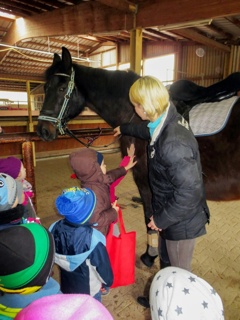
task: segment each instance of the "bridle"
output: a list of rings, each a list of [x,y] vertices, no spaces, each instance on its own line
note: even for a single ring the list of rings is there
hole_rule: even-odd
[[[56,127],[61,135],[67,134],[68,135],[76,140],[86,147],[89,147],[94,141],[96,139],[101,135],[101,129],[99,129],[99,131],[98,135],[90,139],[88,143],[87,144],[78,139],[74,133],[68,128],[66,124],[67,124],[66,120],[64,118],[68,110],[69,106],[68,104],[73,90],[75,85],[74,81],[75,73],[74,69],[72,67],[71,71],[71,75],[70,75],[63,73],[55,73],[54,75],[58,76],[69,77],[70,79],[69,83],[68,84],[67,93],[65,94],[63,103],[59,113],[57,117],[53,117],[44,115],[39,115],[38,120],[48,121],[52,123],[56,124]]]
[[[52,123],[56,124],[56,127],[61,135],[67,134],[68,135],[76,140],[86,147],[89,147],[93,142],[96,139],[101,135],[101,129],[99,129],[99,135],[95,137],[90,140],[87,144],[83,142],[75,136],[73,132],[66,126],[67,122],[64,118],[65,115],[68,110],[69,106],[68,104],[75,85],[74,81],[75,73],[74,69],[72,67],[71,71],[71,75],[70,75],[63,73],[56,73],[53,75],[68,77],[71,79],[68,83],[67,93],[65,94],[63,103],[60,111],[57,117],[53,117],[44,115],[39,115],[38,120],[48,121]],[[133,113],[129,122],[131,122],[135,114]],[[110,145],[115,142],[113,140],[113,142],[108,145]],[[120,136],[116,139],[120,139],[121,135]],[[108,146],[105,145],[104,147]]]
[[[71,70],[71,75],[70,75],[63,73],[56,73],[53,75],[68,77],[70,77],[70,81],[68,83],[67,93],[65,94],[63,103],[60,111],[57,117],[53,117],[44,115],[40,115],[38,118],[38,120],[48,121],[55,124],[61,135],[65,134],[66,130],[66,122],[64,119],[64,117],[68,109],[68,104],[73,90],[75,85],[74,82],[75,72],[73,68]]]

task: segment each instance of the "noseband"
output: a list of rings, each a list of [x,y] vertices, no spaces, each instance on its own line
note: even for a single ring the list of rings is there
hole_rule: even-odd
[[[68,74],[60,73],[56,73],[53,75],[68,77],[70,77],[70,82],[69,80],[68,85],[66,96],[65,94],[64,99],[64,100],[60,111],[58,116],[57,117],[53,117],[42,115],[41,114],[38,118],[38,120],[48,121],[54,123],[59,131],[59,132],[61,135],[65,134],[65,130],[66,124],[65,120],[63,123],[64,117],[64,116],[66,113],[68,105],[72,92],[74,88],[74,82],[75,72],[73,68],[72,68],[70,76]]]

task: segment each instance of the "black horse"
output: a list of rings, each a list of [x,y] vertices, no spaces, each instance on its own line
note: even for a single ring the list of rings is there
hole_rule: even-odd
[[[45,98],[38,121],[37,130],[38,135],[45,141],[50,141],[56,139],[59,132],[64,135],[67,122],[75,117],[87,106],[94,111],[110,125],[114,127],[127,122],[136,123],[142,121],[134,111],[129,99],[129,90],[131,86],[140,76],[131,71],[111,71],[74,64],[67,48],[62,48],[62,60],[58,54],[54,54],[53,63],[46,71]],[[197,138],[199,146],[207,196],[209,200],[231,200],[240,199],[240,150],[239,146],[240,142],[240,101],[238,100],[232,110],[228,123],[222,131],[214,135]],[[127,153],[127,149],[133,141],[135,145],[137,165],[133,169],[133,176],[139,191],[143,204],[146,222],[152,213],[151,200],[151,192],[148,182],[146,147],[147,142],[123,135],[120,140],[120,146],[123,157]],[[186,109],[182,108],[183,104],[178,101],[177,105],[182,106],[177,110],[182,114],[186,113]],[[182,82],[172,86],[172,93],[177,88],[182,87]],[[189,99],[185,99],[184,104],[189,112],[191,104],[189,108]]]
[[[126,122],[138,122],[142,120],[136,115],[128,97],[128,93],[130,86],[140,77],[133,72],[117,71],[110,71],[73,64],[69,51],[65,47],[62,50],[62,59],[56,54],[54,54],[53,64],[46,70],[45,98],[38,122],[37,131],[38,135],[45,141],[50,141],[56,139],[59,131],[63,133],[65,124],[71,119],[75,117],[87,106],[98,114],[109,124],[114,127]],[[120,140],[120,147],[123,156],[127,154],[127,149],[133,141],[135,145],[135,152],[138,163],[133,169],[133,176],[138,188],[143,204],[145,215],[150,216],[152,211],[151,204],[151,193],[148,182],[146,150],[146,142],[129,137],[122,137]]]

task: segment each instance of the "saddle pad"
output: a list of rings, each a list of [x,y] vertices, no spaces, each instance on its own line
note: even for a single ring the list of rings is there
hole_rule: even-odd
[[[195,136],[207,136],[215,134],[221,131],[225,126],[231,113],[232,108],[240,97],[234,95],[233,97],[219,102],[205,103],[198,104],[194,106],[191,110],[189,114],[189,120],[191,128]]]

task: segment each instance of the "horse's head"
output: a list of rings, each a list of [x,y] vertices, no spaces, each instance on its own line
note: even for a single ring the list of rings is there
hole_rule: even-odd
[[[54,56],[52,65],[46,70],[46,82],[44,87],[45,93],[45,97],[41,111],[38,120],[37,133],[44,141],[51,141],[57,138],[58,132],[65,134],[64,130],[67,122],[75,117],[79,114],[85,103],[85,99],[75,85],[75,72],[71,56],[68,50],[63,47],[62,50],[62,60],[59,55],[55,53]]]

